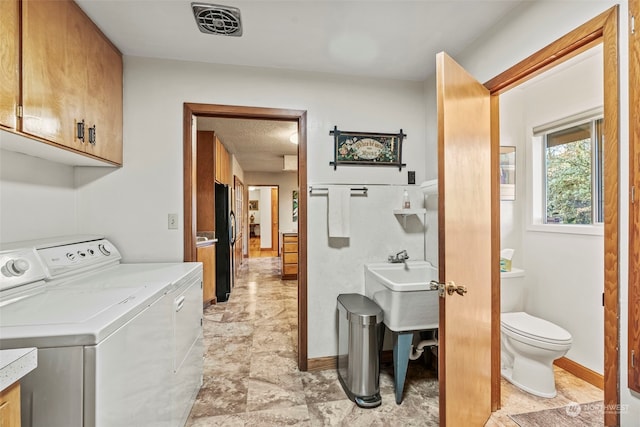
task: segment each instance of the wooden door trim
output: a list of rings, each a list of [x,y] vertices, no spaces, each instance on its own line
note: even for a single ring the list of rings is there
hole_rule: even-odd
[[[640,226],[640,213],[636,202],[629,204],[629,242],[628,289],[627,358],[627,385],[630,390],[639,391],[640,373],[636,362],[635,366],[632,366],[631,350],[635,352],[636,361],[640,353],[640,333],[637,326],[640,321],[640,314],[638,310],[638,302],[640,298],[640,266],[638,261],[640,257],[640,241],[638,237],[638,230]],[[637,82],[640,77],[640,40],[638,35],[630,32],[629,37],[629,169],[630,173],[629,180],[629,187],[634,191],[640,188],[640,166],[637,159],[640,152],[640,113],[640,90],[637,85],[631,82]],[[628,6],[630,16],[640,17],[640,0],[629,0]]]
[[[291,121],[297,122],[298,128],[298,173],[299,199],[298,234],[299,238],[298,249],[298,368],[302,371],[306,371],[308,363],[307,324],[307,198],[302,195],[307,195],[307,146],[307,112],[303,110],[297,110],[213,104],[193,103],[185,102],[183,106],[183,192],[184,262],[195,261],[196,257],[196,238],[195,171],[194,162],[196,158],[195,145],[192,139],[192,125],[194,116],[200,116]]]
[[[604,96],[605,168],[604,277],[605,308],[604,315],[604,400],[605,408],[619,408],[620,399],[619,380],[619,258],[619,205],[618,192],[619,170],[619,103],[618,18],[619,6],[616,5],[599,15],[485,83],[493,98],[600,43],[603,43],[604,85]],[[500,283],[498,274],[494,276],[494,305],[492,317],[495,356],[497,358],[492,365],[492,394],[497,408],[500,404],[500,376],[499,343],[500,333],[499,308]],[[619,410],[610,409],[605,412],[605,426],[619,425]],[[499,256],[499,222],[493,239],[492,260]],[[492,126],[499,124],[499,112],[496,107],[492,112]],[[491,132],[496,140],[492,146],[499,146],[499,132]],[[494,198],[498,198],[499,190],[494,187],[492,194]],[[493,162],[494,171],[492,175],[498,176],[497,163]],[[494,200],[498,207],[500,200]]]
[[[246,227],[249,220],[245,221],[246,217],[248,217],[246,208],[247,204],[246,197],[245,197],[247,192],[243,182],[237,175],[233,174],[234,201],[233,202],[234,208],[237,207],[237,195],[238,193],[237,188],[239,185],[242,189],[242,215],[239,215],[236,210],[236,220],[239,225],[239,232],[236,230],[236,245],[239,245],[241,257],[236,257],[236,261],[241,267],[244,256],[244,238],[247,231]]]

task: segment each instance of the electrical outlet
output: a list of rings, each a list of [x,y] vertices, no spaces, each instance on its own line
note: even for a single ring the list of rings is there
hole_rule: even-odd
[[[178,214],[168,214],[168,229],[178,229]]]

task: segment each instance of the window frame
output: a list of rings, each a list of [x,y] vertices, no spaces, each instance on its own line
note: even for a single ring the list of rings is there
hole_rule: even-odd
[[[594,178],[599,175],[600,179],[604,179],[603,171],[599,163],[599,156],[603,155],[604,140],[600,140],[600,135],[593,132],[598,128],[597,123],[604,118],[603,107],[598,107],[552,122],[531,128],[530,138],[528,138],[530,159],[528,163],[527,220],[527,230],[532,231],[573,234],[598,235],[604,235],[604,202],[602,192]],[[559,224],[546,222],[547,210],[546,135],[561,130],[584,124],[591,122],[592,133],[591,164],[592,224]],[[599,150],[594,148],[599,146]]]

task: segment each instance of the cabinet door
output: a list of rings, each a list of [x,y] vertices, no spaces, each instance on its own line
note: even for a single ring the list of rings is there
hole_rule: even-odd
[[[88,56],[89,77],[87,90],[86,115],[87,126],[91,128],[95,125],[95,142],[85,144],[85,151],[97,157],[112,161],[118,164],[122,164],[122,123],[123,105],[122,58],[120,53],[104,36],[95,26],[87,36],[89,47]]]
[[[91,32],[93,25],[73,2],[68,0],[54,1],[39,1],[25,0],[22,4],[22,75],[23,109],[22,131],[78,151],[84,151],[84,143],[76,137],[76,123],[84,119],[85,107],[85,95],[88,83],[87,60],[88,56],[87,41],[87,34]]]
[[[21,425],[20,404],[20,385],[18,381],[4,390],[0,392],[0,424],[3,427],[18,427]]]
[[[16,108],[19,101],[19,7],[18,0],[4,0],[0,2],[0,40],[3,40],[0,44],[0,125],[12,129],[16,129],[17,123]]]
[[[216,273],[215,250],[215,245],[209,245],[211,246],[198,247],[196,255],[197,257],[197,261],[203,263],[203,303],[208,304],[215,301],[216,297]]]

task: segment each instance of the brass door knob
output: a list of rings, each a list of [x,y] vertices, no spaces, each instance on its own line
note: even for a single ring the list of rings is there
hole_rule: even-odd
[[[462,296],[468,292],[466,286],[460,285],[456,285],[454,281],[449,281],[445,283],[441,283],[433,279],[430,283],[430,288],[433,290],[439,290],[439,296],[444,297],[446,291],[450,295],[457,293]]]
[[[467,290],[466,286],[460,285],[455,285],[455,283],[451,281],[452,282],[447,282],[446,286],[446,290],[449,295],[454,295],[452,294],[457,293],[462,296],[467,293]]]

